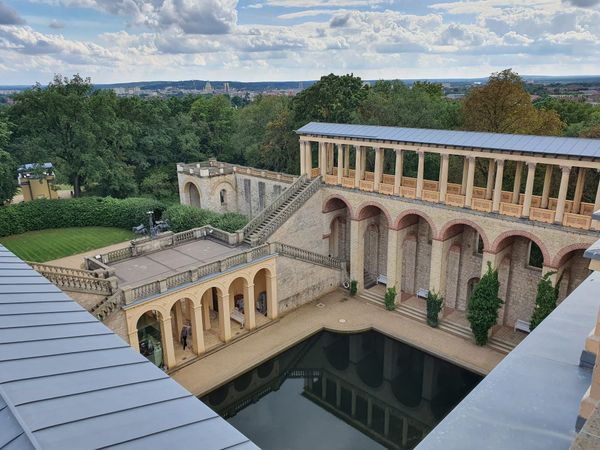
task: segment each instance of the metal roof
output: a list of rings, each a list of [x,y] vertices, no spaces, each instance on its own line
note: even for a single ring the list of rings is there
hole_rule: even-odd
[[[132,348],[78,304],[6,249],[0,245],[0,449],[55,449],[60,450],[97,448],[148,449],[163,449],[168,447],[213,449],[230,447],[241,448],[258,448],[214,412]]]
[[[439,145],[505,151],[514,151],[541,154],[547,154],[571,157],[600,158],[600,139],[523,135],[480,132],[409,128],[311,122],[299,129],[297,133],[303,135],[318,135],[332,137],[390,141],[397,143]]]

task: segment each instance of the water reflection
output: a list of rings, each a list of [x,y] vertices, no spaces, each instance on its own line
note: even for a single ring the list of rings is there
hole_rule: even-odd
[[[361,449],[386,447],[397,449],[411,449],[480,381],[481,377],[374,331],[352,335],[322,332],[205,396],[201,399],[264,449],[353,448]]]

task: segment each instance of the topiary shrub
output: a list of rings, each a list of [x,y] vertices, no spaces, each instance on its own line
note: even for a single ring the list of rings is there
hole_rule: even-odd
[[[386,290],[384,301],[385,305],[385,308],[390,311],[395,310],[396,304],[396,298],[397,292],[395,287],[391,287]]]
[[[441,295],[433,290],[429,290],[426,302],[427,302],[427,323],[432,327],[438,327],[439,323],[439,314],[441,310],[443,305],[444,299]]]
[[[488,340],[488,331],[497,323],[498,312],[503,302],[498,298],[498,294],[500,285],[497,270],[493,269],[489,261],[487,270],[475,288],[468,302],[467,316],[477,345],[485,345]]]
[[[537,289],[536,301],[533,313],[530,320],[530,331],[533,331],[556,307],[558,292],[560,281],[553,287],[550,277],[557,272],[548,272],[543,275],[538,284]]]
[[[350,294],[351,296],[355,296],[357,292],[357,288],[358,284],[356,280],[351,280],[350,285]]]

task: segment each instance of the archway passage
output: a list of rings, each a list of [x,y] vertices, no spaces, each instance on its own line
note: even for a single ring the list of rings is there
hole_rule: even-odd
[[[389,222],[386,214],[380,207],[373,205],[368,205],[361,210],[359,214],[359,219],[364,230],[363,235],[363,246],[364,262],[363,266],[364,280],[364,285],[367,289],[377,284],[378,282],[387,283],[387,258],[388,236]]]
[[[558,304],[562,301],[590,275],[591,271],[589,268],[589,259],[583,257],[585,249],[576,249],[565,253],[561,257],[557,262],[556,273],[552,278],[554,284],[558,283]]]
[[[347,203],[343,200],[337,197],[332,197],[325,202],[322,212],[331,216],[329,229],[328,248],[329,255],[347,261],[350,255],[350,230],[351,212]]]
[[[200,309],[196,310],[194,302],[188,298],[183,298],[176,301],[171,308],[170,313],[175,354],[177,361],[185,360],[193,354],[199,355],[203,353],[205,349],[204,344],[204,330],[202,316]]]
[[[157,366],[162,368],[164,367],[163,348],[163,343],[161,325],[161,314],[157,311],[148,311],[139,318],[136,325],[137,330],[140,353]]]
[[[198,189],[194,183],[188,183],[186,186],[186,190],[188,194],[188,201],[189,205],[197,208],[201,208],[201,203],[199,190]]]
[[[267,319],[275,319],[278,315],[278,304],[277,295],[276,276],[268,268],[263,268],[256,272],[253,278],[255,302],[257,321],[258,326],[266,323]]]
[[[420,289],[429,289],[430,283],[430,278],[431,256],[433,232],[429,222],[423,217],[416,214],[408,214],[401,219],[398,224],[399,232],[403,238],[398,242],[402,247],[401,290],[406,293],[414,294]]]

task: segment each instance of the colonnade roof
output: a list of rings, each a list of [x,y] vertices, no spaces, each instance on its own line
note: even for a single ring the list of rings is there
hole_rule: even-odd
[[[325,137],[389,142],[395,144],[428,145],[458,147],[475,149],[529,153],[569,157],[600,158],[600,139],[525,135],[462,131],[377,126],[369,125],[310,122],[296,131],[300,135],[325,136]]]
[[[181,448],[257,448],[248,439],[116,335],[73,300],[5,248],[0,245],[0,448],[23,449],[58,449],[62,450],[105,447],[163,449],[175,445]]]

